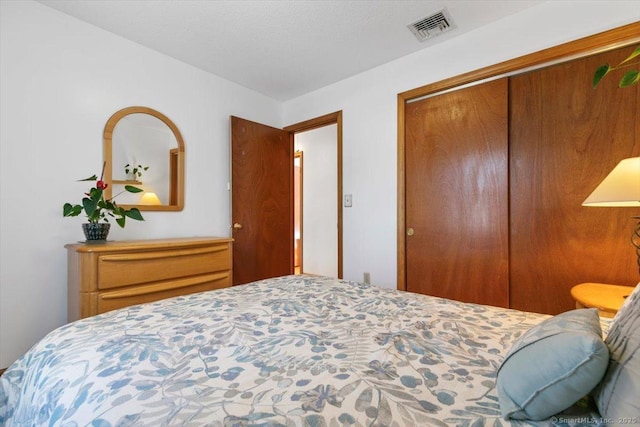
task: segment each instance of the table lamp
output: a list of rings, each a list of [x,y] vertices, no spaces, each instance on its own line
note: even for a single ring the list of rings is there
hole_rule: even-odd
[[[142,196],[140,202],[140,204],[145,205],[161,205],[161,202],[159,198],[156,193],[152,192],[145,192]]]
[[[640,157],[634,157],[622,160],[618,164],[605,178],[587,198],[582,204],[584,206],[607,207],[640,207]],[[640,221],[635,225],[631,240],[636,249],[636,253],[638,258],[638,266],[640,272]],[[636,219],[640,219],[640,217],[632,217]]]

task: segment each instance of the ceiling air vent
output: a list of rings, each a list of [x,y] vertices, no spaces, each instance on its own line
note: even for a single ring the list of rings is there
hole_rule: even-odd
[[[421,19],[407,26],[420,42],[422,42],[436,36],[448,31],[454,28],[454,24],[447,10],[443,9],[427,17]]]

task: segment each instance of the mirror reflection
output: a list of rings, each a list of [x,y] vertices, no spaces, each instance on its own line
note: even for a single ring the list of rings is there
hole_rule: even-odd
[[[118,196],[119,205],[128,206],[135,206],[142,210],[181,210],[183,205],[184,149],[182,138],[177,128],[167,117],[156,111],[145,107],[130,107],[119,111],[110,118],[105,128],[104,149],[105,159],[107,163],[105,179],[112,184],[107,188],[106,197],[120,193],[126,185],[133,185],[144,190],[136,194],[124,192]]]

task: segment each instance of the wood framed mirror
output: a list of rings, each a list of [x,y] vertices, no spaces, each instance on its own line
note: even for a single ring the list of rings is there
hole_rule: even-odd
[[[104,179],[108,186],[105,191],[105,196],[108,200],[117,194],[117,204],[126,208],[136,207],[141,210],[150,211],[180,211],[184,207],[184,141],[178,129],[172,121],[162,113],[147,107],[134,106],[122,109],[113,114],[106,123],[103,136],[103,153],[105,165]],[[132,185],[142,189],[141,193],[122,192],[125,185]]]

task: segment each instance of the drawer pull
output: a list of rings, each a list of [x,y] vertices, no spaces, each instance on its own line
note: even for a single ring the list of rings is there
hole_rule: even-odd
[[[100,257],[100,260],[104,262],[126,262],[155,259],[168,258],[172,258],[202,254],[222,252],[228,250],[228,246],[224,245],[211,248],[206,248],[186,250],[173,250],[144,253],[131,253],[112,255],[104,255]]]
[[[141,286],[137,286],[134,288],[116,291],[111,291],[100,294],[100,298],[104,300],[124,298],[129,297],[156,293],[169,290],[172,290],[189,287],[209,282],[218,281],[229,277],[229,272],[225,272],[223,273],[211,274],[188,278],[175,280],[157,284]]]

